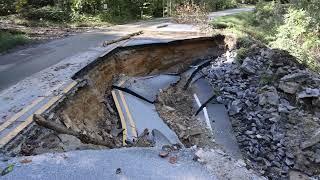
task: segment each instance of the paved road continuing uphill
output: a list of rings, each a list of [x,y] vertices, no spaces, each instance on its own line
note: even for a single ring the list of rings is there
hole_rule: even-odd
[[[15,84],[21,80],[48,67],[49,67],[58,63],[64,59],[78,53],[90,50],[91,48],[95,48],[100,47],[103,41],[114,39],[120,36],[118,33],[92,32],[88,32],[77,35],[63,39],[61,39],[38,45],[35,47],[29,48],[12,53],[0,56],[0,91],[10,86]],[[135,23],[126,25],[125,26],[132,27],[143,29],[147,29],[169,21],[169,19],[154,19],[156,20]],[[215,12],[209,14],[209,19],[216,17],[238,13],[240,12],[251,11],[254,9],[252,8],[241,8],[237,9],[232,9],[223,11]],[[120,26],[119,27],[119,33],[122,34],[127,32],[128,28],[120,28],[124,26]],[[170,24],[171,28],[176,28],[174,27],[178,25]],[[178,29],[182,27],[184,28],[184,26],[179,26]],[[186,25],[185,28],[189,28]]]

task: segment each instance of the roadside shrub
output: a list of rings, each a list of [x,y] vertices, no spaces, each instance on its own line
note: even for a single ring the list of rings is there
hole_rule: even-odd
[[[58,22],[70,21],[72,17],[70,13],[67,12],[62,10],[62,9],[58,7],[44,6],[46,7],[38,8],[39,9],[33,8],[29,8],[25,9],[22,11],[22,15],[26,18],[32,20],[46,20]]]
[[[237,3],[236,0],[209,0],[211,1],[206,1],[208,8],[209,11],[223,10],[224,9],[233,8],[237,7]]]
[[[3,52],[9,49],[18,45],[21,45],[25,44],[30,41],[29,40],[24,34],[13,32],[0,31],[0,52]]]
[[[277,30],[276,39],[274,42],[271,42],[271,45],[276,48],[280,48],[286,50],[296,57],[301,60],[301,62],[306,64],[311,68],[319,70],[320,53],[320,38],[317,31],[313,25],[314,19],[307,15],[306,11],[301,9],[290,8],[287,14],[284,15],[284,24],[280,26]]]
[[[283,14],[287,13],[286,12],[286,5],[284,5],[276,1],[267,2],[263,1],[259,1],[256,6],[255,15],[256,22],[260,25],[266,28],[270,28],[275,27],[283,23]]]
[[[15,8],[14,1],[12,0],[0,0],[0,16],[8,15],[11,14],[15,13]]]
[[[55,4],[54,0],[27,0],[28,3],[27,4],[31,6],[36,8],[40,8],[46,6],[54,6],[54,2]]]
[[[315,29],[316,28],[319,32],[320,28],[320,1],[318,0],[292,0],[296,8],[304,9],[306,12],[308,16],[312,17],[312,23]]]

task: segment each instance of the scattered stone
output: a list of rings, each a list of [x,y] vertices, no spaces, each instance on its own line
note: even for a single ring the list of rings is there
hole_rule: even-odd
[[[301,143],[301,148],[304,149],[308,148],[315,145],[316,144],[320,142],[320,129],[318,129],[311,138]]]
[[[286,165],[291,166],[295,165],[294,164],[294,161],[289,159],[290,158],[286,158],[285,161]]]
[[[120,174],[122,172],[121,168],[117,168],[116,170],[116,174]]]
[[[113,137],[117,137],[125,130],[123,129],[119,129],[115,127],[111,129],[111,134]]]
[[[280,89],[284,91],[285,93],[294,94],[295,94],[300,86],[298,83],[294,82],[288,82],[280,81],[279,88]]]
[[[301,144],[301,139],[307,139],[308,134],[311,134],[314,129],[320,129],[319,111],[320,109],[320,79],[319,75],[308,70],[298,64],[294,57],[283,51],[263,49],[258,49],[259,53],[251,52],[250,57],[246,57],[240,65],[233,63],[227,64],[220,58],[213,62],[207,73],[213,87],[219,91],[216,101],[227,106],[231,121],[239,144],[244,155],[248,160],[247,165],[271,179],[287,179],[289,175],[289,170],[294,167],[299,170],[310,174],[320,172],[319,164],[314,164],[320,161],[315,150],[320,149],[315,136],[306,141]],[[308,146],[308,156],[302,148],[303,145]],[[288,151],[295,150],[294,154]]]
[[[159,156],[163,158],[167,157],[169,154],[169,152],[167,151],[160,151]]]
[[[320,97],[320,89],[318,89],[306,88],[306,89],[298,94],[298,98],[300,99],[305,98],[316,97]]]
[[[175,109],[169,106],[166,105],[162,106],[170,112],[175,111]]]
[[[294,82],[292,81],[296,82],[299,81],[297,82],[302,82],[306,80],[309,76],[309,74],[308,73],[304,71],[301,71],[296,73],[290,74],[285,76],[280,79],[282,81],[288,82],[289,81]]]
[[[279,98],[278,94],[276,90],[273,86],[265,86],[260,89],[262,92],[259,96],[259,104],[262,105],[270,104],[273,105],[278,105],[279,103]]]
[[[176,164],[177,162],[177,156],[172,156],[169,158],[169,162],[172,164]]]
[[[310,180],[310,177],[307,175],[301,172],[297,171],[290,171],[289,174],[289,180]]]
[[[248,74],[254,74],[256,73],[256,69],[254,61],[248,57],[246,58],[245,58],[241,66],[240,67],[242,71]]]
[[[242,108],[242,104],[240,100],[234,100],[231,104],[229,109],[229,113],[230,115],[234,115],[240,112]]]

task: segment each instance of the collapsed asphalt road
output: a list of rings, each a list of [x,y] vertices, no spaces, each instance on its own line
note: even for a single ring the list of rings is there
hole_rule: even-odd
[[[199,179],[211,179],[216,176],[235,177],[242,177],[246,179],[257,176],[246,169],[243,161],[230,158],[220,149],[219,145],[226,147],[222,141],[215,142],[212,128],[216,123],[210,124],[213,120],[200,118],[195,121],[197,127],[186,127],[185,131],[181,133],[172,128],[167,118],[163,119],[157,112],[154,104],[146,101],[156,101],[160,91],[177,86],[178,81],[185,85],[181,79],[188,79],[188,73],[179,75],[171,74],[186,69],[194,70],[195,60],[204,60],[198,57],[215,57],[224,52],[224,36],[217,36],[212,38],[202,38],[179,42],[175,42],[148,46],[137,46],[137,48],[124,48],[124,51],[114,51],[114,54],[106,55],[107,61],[100,58],[75,75],[81,83],[70,88],[67,95],[53,108],[43,114],[45,118],[53,123],[57,123],[79,133],[101,141],[108,137],[114,137],[116,148],[136,146],[146,148],[129,148],[110,150],[101,150],[106,148],[98,145],[85,144],[80,140],[71,135],[60,134],[52,130],[33,125],[12,141],[6,146],[7,154],[30,155],[24,159],[15,158],[5,163],[14,169],[4,177],[18,177],[30,168],[40,176],[27,175],[33,178],[44,178],[36,169],[40,167],[54,170],[58,168],[61,172],[65,170],[65,174],[56,175],[53,170],[53,176],[62,178],[72,170],[79,167],[73,163],[80,157],[85,158],[87,163],[94,157],[105,152],[114,158],[119,153],[123,152],[127,154],[134,153],[128,160],[137,161],[141,164],[146,164],[152,171],[144,172],[140,169],[132,173],[127,167],[133,163],[114,168],[115,161],[105,166],[111,169],[107,177],[116,175],[121,178],[122,172],[126,176],[139,179],[146,179],[157,176],[157,169],[168,173],[169,177],[161,175],[160,179],[165,178],[170,179],[176,177],[181,178],[189,176]],[[198,109],[203,100],[200,94],[198,99],[186,105],[194,111]],[[192,144],[196,145],[198,136],[207,138],[197,145],[201,147],[210,147],[216,149],[211,151],[202,151]],[[55,153],[60,152],[100,148],[100,151],[81,151],[59,154]],[[169,53],[164,57],[162,53],[174,50],[178,54],[184,51],[183,55],[178,56],[174,53]],[[209,171],[204,168],[199,162],[210,162]],[[94,176],[102,170],[98,169],[82,177]],[[150,54],[153,54],[152,64],[159,63],[155,66],[148,64]],[[51,160],[56,164],[63,161],[63,165],[55,166],[47,162]],[[196,54],[185,50],[190,48],[198,49]],[[117,158],[113,160],[123,164],[124,160]],[[140,76],[152,74],[150,70],[159,75],[153,76]],[[127,77],[121,75],[121,69],[126,72]],[[147,160],[156,162],[148,165]],[[141,154],[146,154],[146,158],[141,158]],[[170,175],[172,170],[176,170],[174,175]],[[126,81],[120,84],[122,77]],[[145,151],[151,151],[150,157]],[[237,159],[241,156],[231,155]],[[223,161],[224,168],[219,167]],[[117,72],[121,76],[114,77]],[[120,89],[126,87],[126,92]],[[93,161],[94,166],[99,162]],[[187,170],[194,173],[185,173]],[[208,113],[202,115],[209,117]],[[169,74],[160,72],[168,71]],[[185,150],[185,145],[190,148]],[[133,62],[138,66],[132,66]],[[105,67],[107,73],[103,73]],[[181,128],[185,125],[181,122]],[[177,166],[177,169],[169,166]],[[43,159],[38,162],[37,158]],[[222,131],[229,131],[229,128]],[[98,95],[103,92],[103,96]],[[184,167],[189,167],[185,171]]]

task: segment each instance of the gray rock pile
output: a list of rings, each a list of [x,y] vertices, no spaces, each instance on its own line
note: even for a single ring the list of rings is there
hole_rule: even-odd
[[[247,164],[252,168],[264,175],[272,179],[281,179],[288,178],[290,170],[299,170],[311,176],[320,175],[320,78],[319,74],[310,71],[301,65],[291,56],[287,53],[279,50],[272,50],[265,48],[252,48],[252,53],[241,62],[235,60],[235,53],[233,52],[217,59],[211,66],[203,71],[211,82],[217,97],[216,102],[225,104],[228,108],[238,142],[244,155],[248,160]]]

